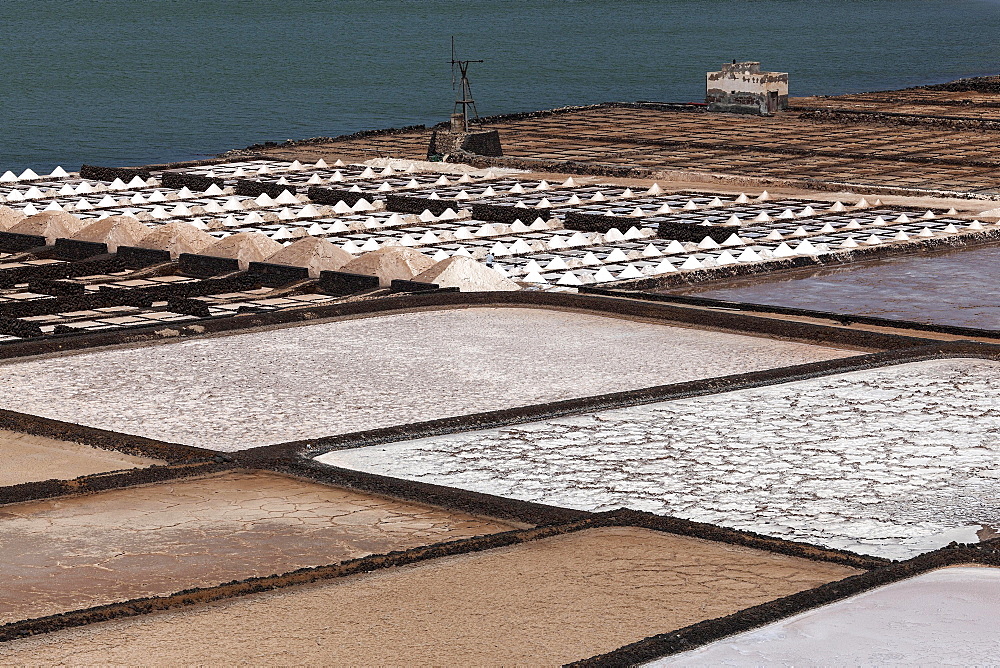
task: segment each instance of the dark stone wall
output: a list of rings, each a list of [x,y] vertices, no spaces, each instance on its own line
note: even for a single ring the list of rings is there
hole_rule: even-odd
[[[326,294],[337,296],[344,296],[360,292],[377,289],[379,285],[378,277],[369,275],[335,271],[321,271],[318,286],[320,291]]]
[[[288,190],[292,195],[297,194],[297,187],[291,184],[279,184],[275,182],[257,181],[241,179],[236,181],[235,190],[235,194],[252,197],[256,197],[264,193],[273,198],[280,196],[282,192]]]
[[[417,281],[400,279],[392,279],[389,288],[389,293],[403,293],[426,292],[433,292],[441,289],[437,284],[421,282]],[[453,291],[457,291],[457,288],[447,288],[444,290]]]
[[[81,167],[80,174],[82,178],[111,182],[118,178],[127,183],[137,176],[145,180],[151,178],[151,174],[147,169],[119,168],[103,167],[85,164]]]
[[[54,251],[59,257],[67,259],[83,259],[108,253],[107,243],[94,242],[63,238],[59,238],[55,240]]]
[[[0,251],[16,253],[46,246],[46,239],[44,236],[23,234],[8,232],[0,232]]]
[[[161,182],[164,187],[180,189],[186,187],[190,190],[195,191],[204,192],[214,184],[221,188],[226,188],[225,181],[220,178],[214,178],[192,174],[173,172],[162,173]]]
[[[135,268],[170,262],[170,255],[169,251],[126,246],[119,246],[117,250],[117,256],[127,268]]]
[[[493,157],[502,157],[503,155],[499,132],[495,130],[461,133],[454,133],[442,130],[436,130],[432,132],[428,150],[428,157],[458,153],[462,151],[478,155]]]
[[[348,205],[353,206],[362,198],[370,201],[376,197],[370,193],[351,191],[347,189],[338,189],[315,186],[311,186],[307,192],[309,199],[316,203],[329,205],[333,206],[342,201]]]
[[[458,200],[448,199],[430,199],[422,197],[387,194],[385,200],[387,210],[396,212],[416,214],[421,214],[424,210],[428,210],[435,215],[440,215],[449,208],[456,212],[463,207]]]
[[[706,237],[710,237],[718,243],[722,243],[733,234],[739,232],[739,226],[706,226],[695,224],[660,222],[658,226],[657,237],[668,239],[675,239],[679,241],[694,242],[700,242]]]
[[[483,220],[511,224],[517,220],[521,220],[524,224],[530,224],[537,218],[549,219],[549,209],[538,209],[505,205],[482,203],[473,203],[472,208],[472,218],[476,220]]]
[[[309,280],[307,267],[301,267],[261,262],[250,262],[247,273],[266,286],[272,287],[302,280]]]
[[[212,276],[239,271],[238,260],[234,259],[184,253],[179,256],[179,272],[195,276]]]

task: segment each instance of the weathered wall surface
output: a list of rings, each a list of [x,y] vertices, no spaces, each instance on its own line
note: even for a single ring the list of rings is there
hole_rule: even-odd
[[[753,62],[724,64],[720,72],[708,72],[706,78],[706,101],[710,111],[767,115],[788,107],[788,73],[760,72],[759,63]]]
[[[443,155],[452,154],[462,151],[479,155],[493,157],[502,157],[503,153],[499,133],[495,130],[474,132],[458,132],[436,131],[432,132],[428,153],[428,158],[434,155]]]

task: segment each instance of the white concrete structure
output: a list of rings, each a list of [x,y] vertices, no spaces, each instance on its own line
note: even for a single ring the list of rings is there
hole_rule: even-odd
[[[788,74],[776,72],[761,72],[759,62],[738,62],[734,61],[723,65],[721,71],[707,73],[706,84],[706,101],[710,111],[765,115],[770,115],[788,106]]]

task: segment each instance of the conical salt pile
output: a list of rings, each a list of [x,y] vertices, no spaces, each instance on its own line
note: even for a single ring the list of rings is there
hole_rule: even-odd
[[[268,258],[267,262],[308,268],[310,278],[318,278],[321,270],[339,270],[354,259],[352,255],[327,240],[309,236],[292,243]]]
[[[287,190],[283,190],[276,199],[274,197],[274,202],[278,204],[290,204],[294,205],[299,204],[298,199],[291,192]]]
[[[601,267],[593,276],[594,282],[602,283],[605,282],[610,282],[616,280],[613,274],[605,267]]]
[[[795,247],[794,252],[800,255],[817,255],[820,251],[807,239],[802,241]]]
[[[642,251],[640,256],[649,258],[653,257],[659,257],[663,254],[650,242]]]
[[[24,220],[26,216],[21,212],[13,209],[7,206],[0,206],[0,231],[4,231],[8,230]]]
[[[653,273],[656,274],[668,273],[677,271],[676,267],[668,260],[664,259],[654,268]]]
[[[180,221],[175,221],[155,228],[135,245],[144,248],[170,251],[171,258],[175,259],[182,253],[199,254],[206,248],[216,243],[217,239],[186,222]]]
[[[774,249],[773,253],[774,257],[788,257],[794,255],[795,253],[787,243],[782,242]]]
[[[497,272],[471,258],[462,256],[456,256],[436,263],[429,269],[416,275],[412,280],[437,284],[442,287],[457,287],[462,292],[477,291],[512,291],[520,289],[514,281],[502,276]]]
[[[677,239],[671,241],[663,251],[668,254],[684,253],[686,249],[684,247]]]
[[[27,217],[8,230],[14,233],[44,236],[48,245],[54,244],[56,238],[70,238],[81,230],[86,225],[80,218],[65,212],[41,212]]]
[[[565,269],[569,269],[569,266],[560,254],[553,257],[545,266],[545,272],[557,271],[561,271]]]
[[[584,284],[577,275],[572,272],[568,271],[561,276],[557,282],[557,285],[572,286],[578,286]]]
[[[72,237],[76,240],[106,243],[109,252],[113,253],[117,252],[119,246],[137,246],[140,241],[152,232],[151,228],[130,216],[110,216],[86,226]]]
[[[627,264],[625,268],[616,278],[622,280],[626,279],[639,278],[643,277],[642,273],[635,265],[631,264]]]
[[[718,266],[722,266],[730,264],[735,264],[737,261],[735,257],[727,250],[724,250],[716,259],[716,263]]]
[[[416,275],[430,269],[435,263],[431,258],[415,249],[401,246],[390,246],[363,254],[344,266],[342,270],[346,272],[378,276],[381,286],[388,286],[393,279],[410,280]]]
[[[282,245],[262,234],[255,232],[246,232],[232,235],[218,241],[204,249],[202,254],[217,257],[237,259],[240,270],[246,270],[250,262],[266,261],[282,249]]]
[[[628,260],[627,256],[623,250],[619,248],[614,248],[605,258],[605,263],[613,263],[624,262]]]

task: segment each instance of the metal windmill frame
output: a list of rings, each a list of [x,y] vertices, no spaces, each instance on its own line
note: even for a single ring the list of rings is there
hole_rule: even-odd
[[[453,114],[461,114],[462,124],[462,130],[468,133],[470,121],[469,111],[471,107],[473,121],[478,123],[479,119],[475,101],[472,96],[470,83],[467,74],[470,63],[483,63],[485,60],[460,60],[456,59],[454,35],[452,36],[451,45],[452,53],[450,62],[452,74],[452,89],[456,90],[456,66],[460,75],[460,90],[457,94],[453,109]]]

